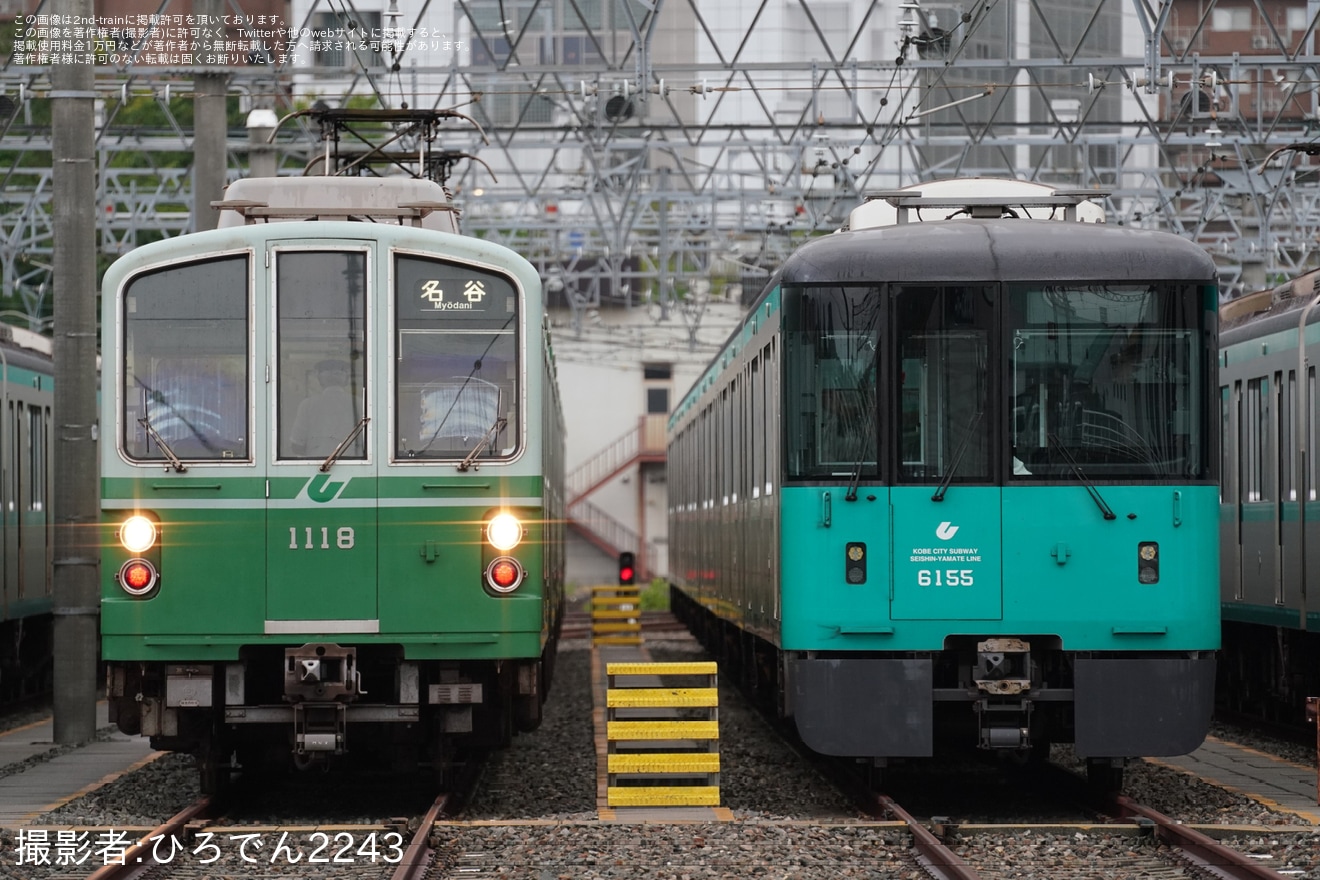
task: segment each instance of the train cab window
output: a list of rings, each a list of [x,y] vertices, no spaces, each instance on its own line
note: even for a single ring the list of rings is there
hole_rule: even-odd
[[[367,403],[367,361],[366,338],[367,256],[364,251],[281,251],[276,253],[276,288],[278,333],[278,458],[324,460],[339,449],[338,461],[365,460],[368,433],[363,429]]]
[[[1208,474],[1209,425],[1204,398],[1207,365],[1201,292],[1195,285],[1161,284],[1053,284],[1011,286],[1008,293],[1007,330],[1010,421],[1015,479],[1070,478],[1078,467],[1093,479],[1200,478]]]
[[[395,258],[395,458],[400,459],[452,459],[508,457],[515,452],[520,434],[518,370],[518,290],[511,278],[472,266],[399,253]]]
[[[187,461],[249,460],[249,328],[250,272],[245,254],[217,259],[173,265],[133,277],[124,287],[121,307],[123,333],[122,404],[119,437],[125,455],[131,460],[155,463],[168,460],[168,452]]]
[[[981,482],[991,479],[992,419],[989,411],[991,379],[989,348],[995,317],[990,289],[971,286],[909,287],[900,287],[893,301],[897,364],[895,373],[899,462],[897,481],[910,483],[951,482]]]
[[[851,477],[856,471],[861,478],[878,478],[879,429],[876,411],[879,332],[882,303],[879,291],[870,287],[785,287],[783,291],[785,379],[784,393],[787,469],[789,479]]]

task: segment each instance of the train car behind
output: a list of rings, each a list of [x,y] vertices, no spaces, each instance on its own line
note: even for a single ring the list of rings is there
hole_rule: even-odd
[[[1320,604],[1307,598],[1320,593],[1320,510],[1316,506],[1316,366],[1320,353],[1320,272],[1310,272],[1296,279],[1223,304],[1220,344],[1219,415],[1222,433],[1223,484],[1220,509],[1221,599],[1224,638],[1219,693],[1225,711],[1287,725],[1305,723],[1307,698],[1320,696]]]
[[[50,694],[53,674],[53,646],[50,500],[53,476],[53,364],[51,340],[33,331],[0,323],[0,506],[4,512],[0,532],[0,705]]]

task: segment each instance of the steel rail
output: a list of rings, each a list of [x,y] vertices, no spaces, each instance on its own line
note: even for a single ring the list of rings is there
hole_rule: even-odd
[[[425,875],[430,865],[433,853],[430,838],[434,825],[440,815],[446,812],[450,802],[450,795],[446,792],[438,797],[423,818],[400,863],[391,876],[391,880],[421,880]]]
[[[212,806],[211,796],[202,796],[195,802],[140,838],[124,851],[122,858],[119,862],[101,866],[88,876],[87,880],[128,880],[139,875],[156,866],[154,855],[158,841],[175,837],[191,822],[205,816]]]
[[[882,808],[907,824],[913,837],[913,848],[917,854],[917,860],[928,873],[937,880],[981,880],[981,876],[950,849],[933,833],[886,795],[875,795]]]
[[[1219,842],[1156,811],[1135,802],[1123,795],[1115,795],[1113,802],[1121,818],[1135,816],[1152,822],[1157,839],[1179,850],[1181,854],[1198,868],[1213,876],[1233,880],[1288,880],[1284,875]]]

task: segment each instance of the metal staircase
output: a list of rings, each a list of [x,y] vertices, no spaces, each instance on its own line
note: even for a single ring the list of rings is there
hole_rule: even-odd
[[[591,493],[629,470],[651,464],[664,464],[666,460],[665,435],[667,416],[661,413],[639,416],[637,426],[615,439],[568,474],[566,479],[569,501],[567,507],[569,525],[587,541],[610,557],[626,550],[637,552],[640,564],[639,579],[643,579],[651,568],[650,557],[637,532],[586,499]],[[637,482],[637,493],[644,491],[640,478]]]

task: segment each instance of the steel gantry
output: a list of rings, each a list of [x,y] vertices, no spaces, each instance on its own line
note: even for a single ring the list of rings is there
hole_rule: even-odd
[[[992,0],[975,4],[943,0],[761,0],[715,4],[689,0],[388,0],[293,0],[283,40],[241,42],[248,63],[222,70],[148,61],[149,34],[140,35],[116,64],[97,65],[99,248],[108,256],[189,228],[192,134],[185,111],[195,75],[223,73],[243,112],[269,107],[281,118],[314,104],[454,109],[440,132],[445,159],[430,169],[461,205],[467,230],[514,246],[542,269],[553,304],[569,307],[577,331],[591,310],[614,304],[645,307],[660,321],[681,321],[691,343],[710,303],[757,284],[805,237],[837,229],[866,193],[954,175],[1012,176],[1096,191],[1114,223],[1173,230],[1204,245],[1218,258],[1228,287],[1253,288],[1309,267],[1320,229],[1319,184],[1311,149],[1317,117],[1317,0],[1173,0]],[[0,263],[5,293],[40,307],[50,267],[49,68],[15,52],[0,73],[5,95],[1,154]],[[297,114],[272,135],[281,174],[321,173],[325,151],[321,129]],[[266,145],[235,125],[228,135],[229,177],[244,175],[250,152]],[[389,135],[404,144],[419,134],[401,122]]]

